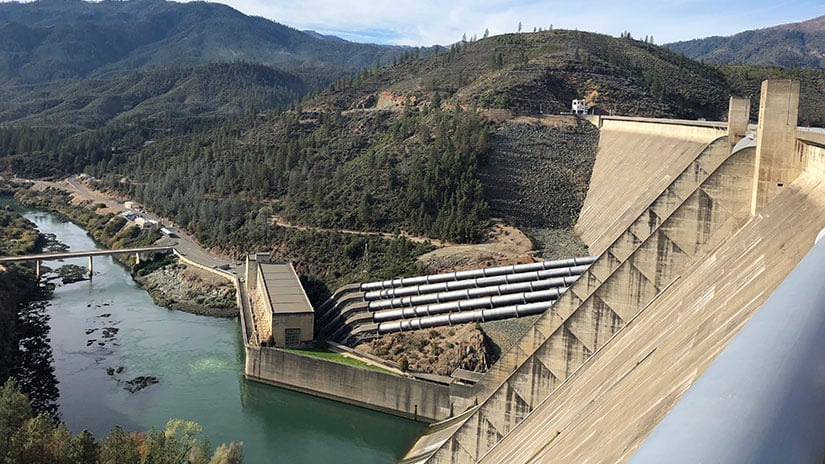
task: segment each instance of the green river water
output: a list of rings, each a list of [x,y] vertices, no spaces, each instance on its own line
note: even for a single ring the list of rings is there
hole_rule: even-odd
[[[147,293],[135,284],[125,269],[107,256],[94,259],[94,280],[58,286],[48,308],[56,375],[60,392],[59,402],[62,419],[74,433],[86,429],[103,438],[116,424],[127,430],[147,430],[151,427],[163,428],[170,417],[198,421],[213,445],[231,441],[243,441],[246,463],[395,463],[423,429],[422,424],[379,413],[248,381],[243,378],[243,352],[239,321],[197,316],[156,306]],[[23,209],[25,217],[34,222],[42,233],[53,233],[73,251],[99,248],[82,229],[49,213]],[[138,376],[155,376],[160,382],[135,393],[127,392],[125,382]],[[87,257],[65,262],[87,266]],[[121,368],[122,372],[109,375],[106,368]],[[44,263],[54,269],[62,263]]]

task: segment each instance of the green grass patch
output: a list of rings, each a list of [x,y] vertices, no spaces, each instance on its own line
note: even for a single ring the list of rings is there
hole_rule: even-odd
[[[321,348],[314,348],[310,349],[283,349],[286,351],[297,354],[312,357],[323,359],[328,361],[352,366],[364,369],[382,372],[394,375],[398,375],[397,373],[380,367],[368,364],[360,360],[345,356],[340,353],[334,352]]]

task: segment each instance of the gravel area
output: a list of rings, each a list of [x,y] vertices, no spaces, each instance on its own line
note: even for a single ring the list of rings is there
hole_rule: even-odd
[[[514,120],[506,123],[496,130],[492,140],[493,147],[492,152],[480,173],[485,189],[485,196],[490,205],[492,214],[520,227],[537,227],[557,229],[571,228],[578,216],[587,192],[596,154],[599,134],[597,128],[588,122],[571,116],[558,116],[551,118]]]
[[[488,349],[488,357],[491,364],[497,361],[502,354],[507,352],[535,323],[541,315],[534,315],[525,317],[494,321],[480,323],[479,326],[486,336],[491,346]]]
[[[566,229],[549,229],[545,228],[527,227],[524,231],[531,239],[535,247],[534,256],[546,260],[564,259],[574,257],[588,256],[589,254],[587,245],[572,230]]]

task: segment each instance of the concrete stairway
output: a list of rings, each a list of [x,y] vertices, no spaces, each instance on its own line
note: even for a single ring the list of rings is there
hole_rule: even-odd
[[[704,149],[627,228],[580,278],[535,325],[521,341],[494,366],[474,388],[475,399],[481,406],[456,428],[445,443],[434,443],[425,436],[407,456],[410,461],[447,462],[475,462],[484,455],[611,338],[621,328],[673,281],[690,261],[715,245],[715,240],[738,228],[746,218],[753,172],[753,147],[731,155],[728,138],[719,138]]]

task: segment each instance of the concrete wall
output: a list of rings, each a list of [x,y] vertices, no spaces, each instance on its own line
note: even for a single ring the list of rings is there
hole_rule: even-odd
[[[795,144],[795,154],[804,168],[805,172],[820,174],[825,179],[825,143],[822,144],[814,143],[804,140],[797,140]]]
[[[254,264],[256,279],[255,289],[249,291],[256,291],[258,296],[257,300],[263,307],[263,311],[258,311],[258,313],[263,319],[262,321],[258,321],[257,324],[264,325],[265,329],[259,333],[268,333],[275,337],[273,329],[273,315],[274,311],[269,297],[267,293],[268,291],[266,284],[265,285],[264,273],[260,271],[257,259]],[[278,340],[276,340],[276,344],[284,347],[283,333],[283,329]]]
[[[248,379],[327,398],[420,421],[432,422],[448,418],[452,414],[451,387],[444,385],[412,379],[408,377],[364,369],[297,354],[277,349],[256,347],[247,345],[245,349],[246,355],[245,374]]]
[[[799,94],[799,82],[788,80],[765,80],[762,84],[757,135],[758,144],[757,148],[751,213],[755,214],[768,203],[788,184],[798,177],[802,169],[797,157],[791,156],[796,138]]]
[[[750,117],[750,97],[739,97],[731,96],[729,101],[728,124],[728,139],[730,143],[734,145],[748,133],[748,129]]]
[[[481,404],[427,462],[475,462],[490,450],[572,375],[629,321],[677,279],[684,268],[739,227],[748,217],[753,170],[754,148],[749,148],[732,156],[726,134],[707,147],[630,226],[548,312],[542,315],[528,334],[487,373],[474,391]]]
[[[305,344],[313,342],[314,322],[314,314],[274,314],[271,319],[271,324],[272,336],[276,346],[286,346],[286,338],[285,333],[286,329],[291,329],[296,328],[301,330],[300,344]]]
[[[722,122],[693,121],[681,120],[610,116],[601,116],[597,124],[600,129],[621,131],[631,133],[668,137],[701,142],[707,142],[727,133],[727,124]]]
[[[711,128],[717,139],[705,147],[637,218],[610,245],[592,266],[548,312],[542,315],[528,334],[487,373],[473,391],[481,405],[464,423],[459,425],[428,462],[475,462],[489,451],[571,376],[647,305],[679,278],[680,272],[696,258],[715,246],[748,219],[753,169],[754,148],[750,148],[730,156],[731,146],[726,132]],[[414,448],[408,456],[414,456],[421,451]]]
[[[661,121],[638,118],[602,118],[598,152],[586,197],[575,228],[576,232],[588,246],[590,254],[600,255],[658,196],[710,143],[727,133],[722,123],[699,123],[683,126]],[[620,187],[622,195],[615,194]]]
[[[817,234],[825,225],[825,177],[823,173],[825,153],[821,147],[797,143],[797,148],[805,153],[806,169],[755,217],[702,258],[696,260],[670,289],[648,307],[578,373],[571,378],[480,462],[485,463],[528,463],[624,462],[700,375],[713,359],[811,247]],[[794,317],[794,308],[787,308],[788,317]],[[776,373],[766,369],[765,377]]]
[[[409,377],[380,372],[301,355],[276,348],[255,346],[247,340],[256,331],[250,309],[239,292],[238,301],[242,328],[247,335],[245,339],[245,365],[244,374],[247,379],[293,390],[424,422],[434,422],[448,418],[456,408],[452,401],[460,401],[469,395],[469,388],[461,385],[445,385],[417,380]],[[312,333],[312,323],[310,318],[308,333]],[[238,279],[234,278],[235,283],[239,286]]]

